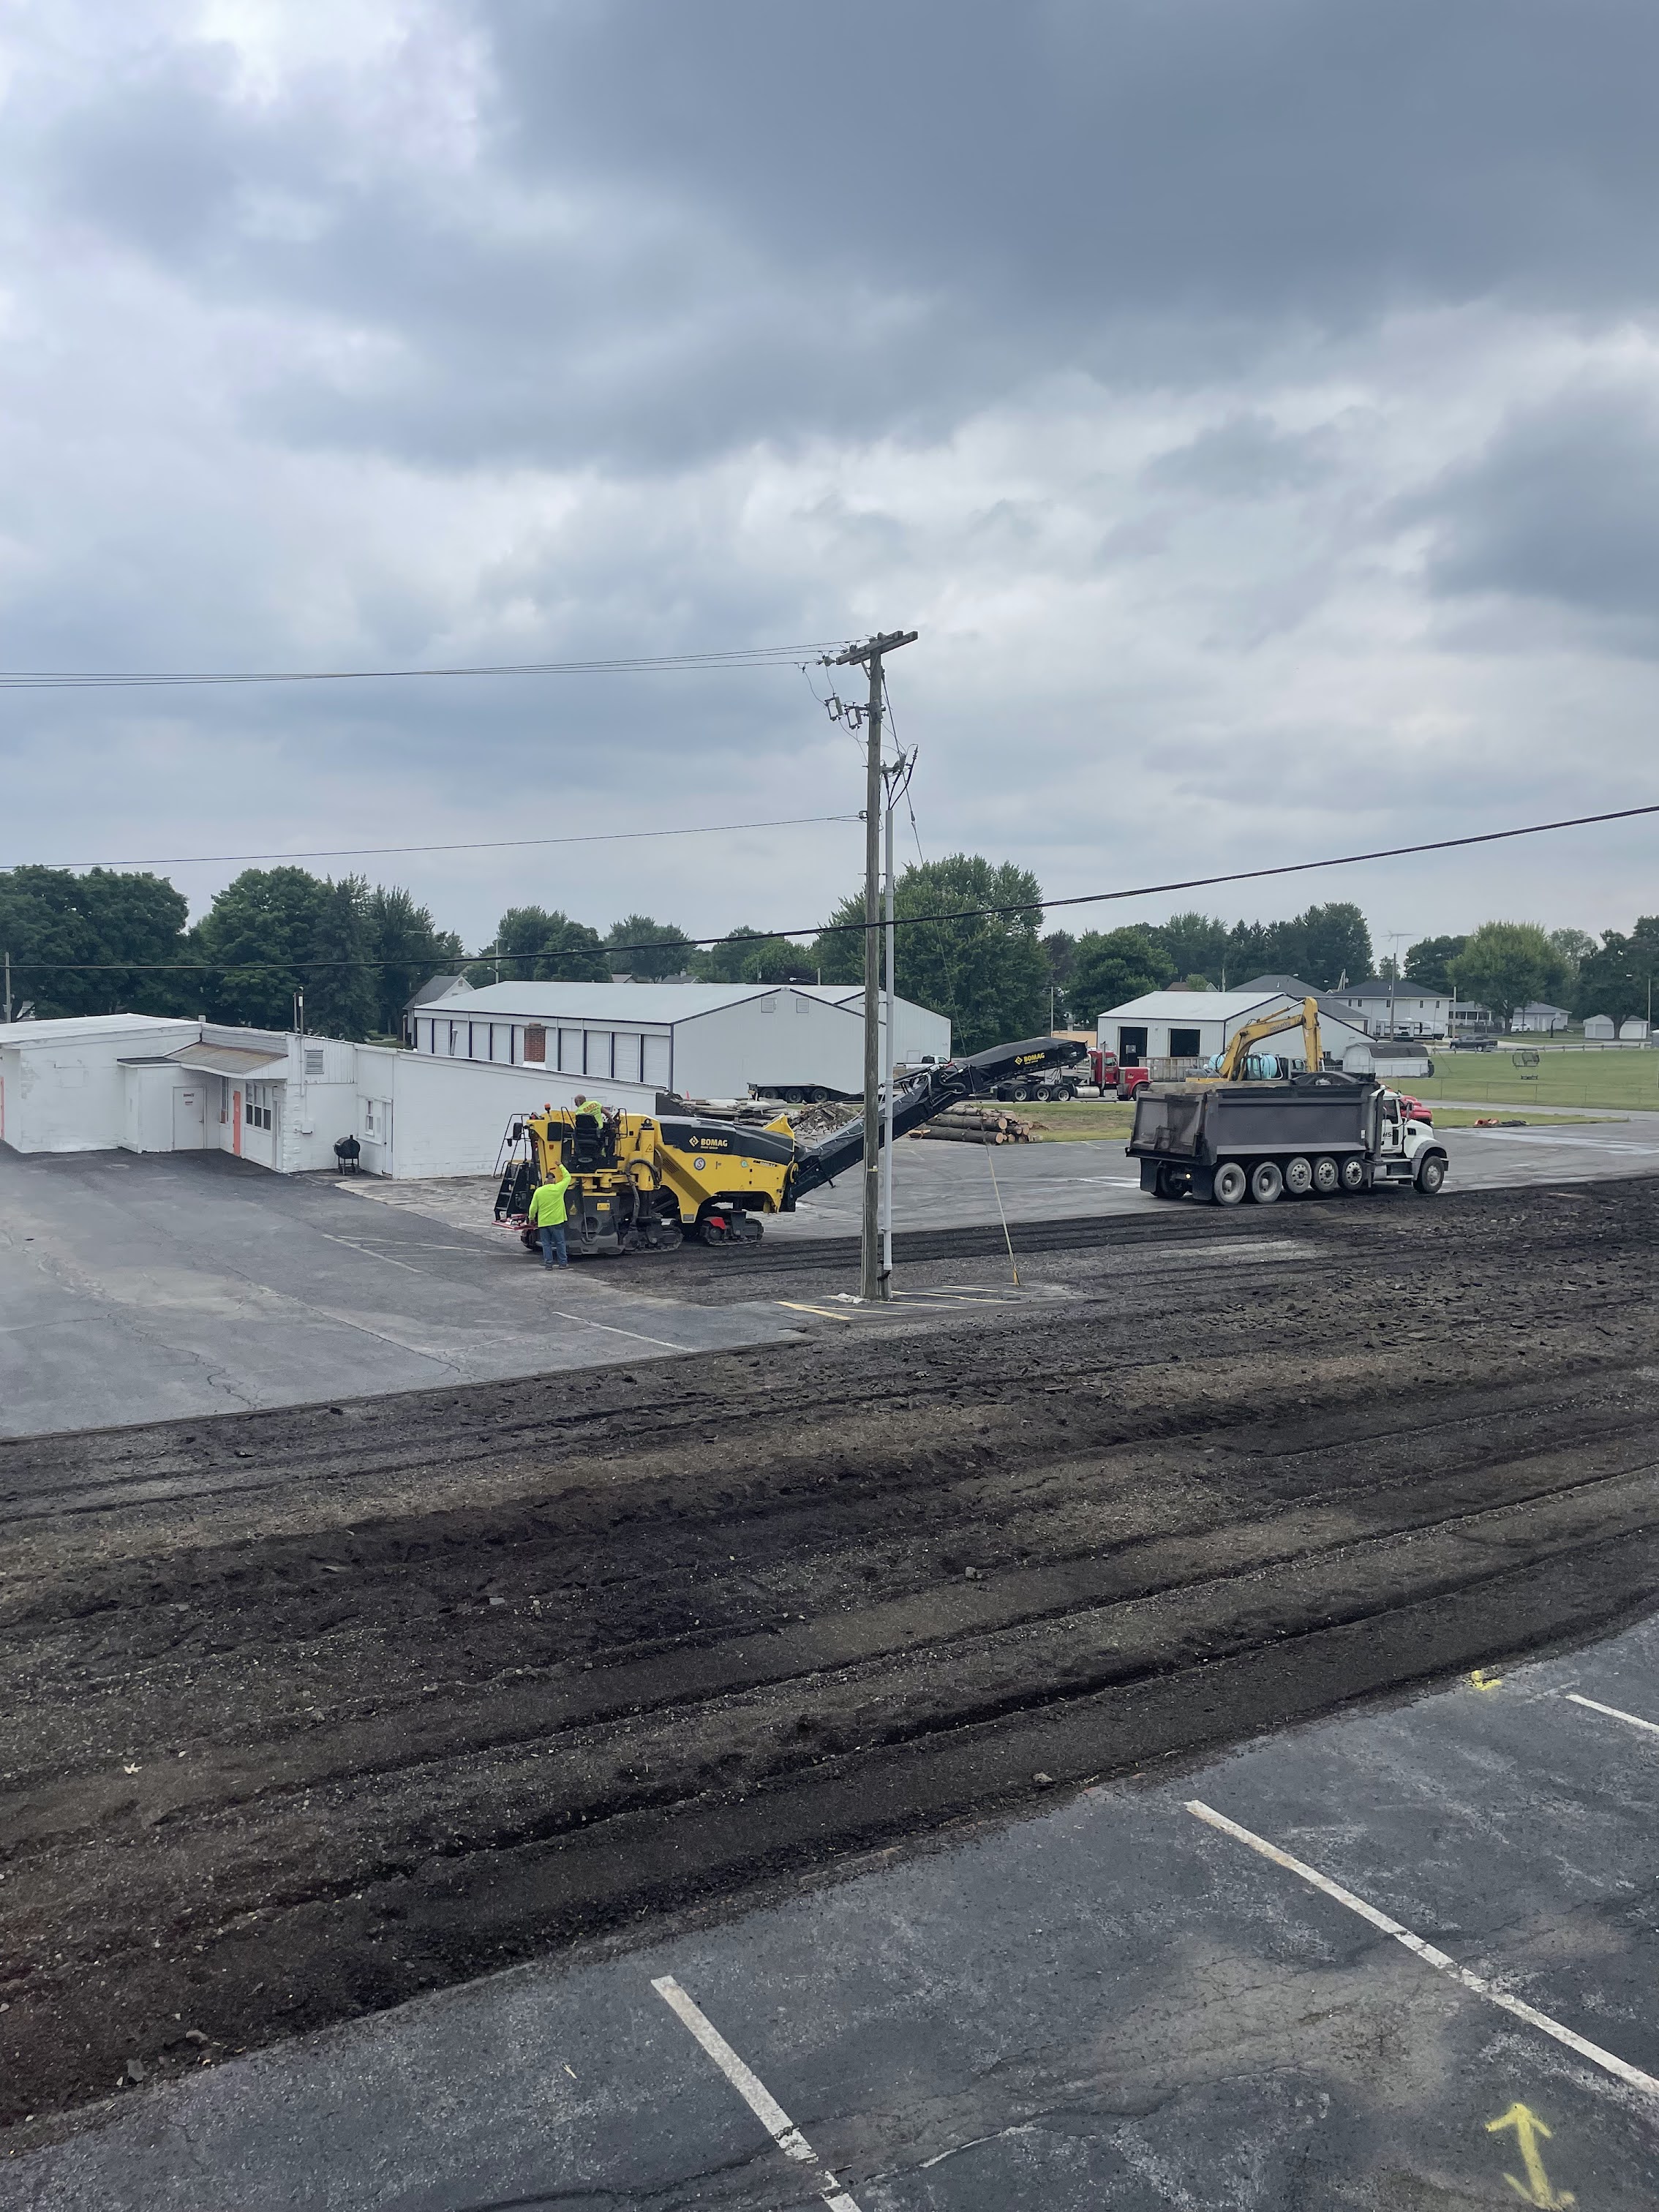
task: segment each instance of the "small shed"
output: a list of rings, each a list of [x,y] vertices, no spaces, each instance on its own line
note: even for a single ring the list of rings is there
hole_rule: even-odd
[[[1588,1041],[1614,1041],[1616,1033],[1614,1023],[1610,1017],[1598,1014],[1586,1018],[1583,1033]]]
[[[1646,1018],[1631,1018],[1621,1024],[1619,1031],[1620,1041],[1632,1042],[1646,1042],[1650,1036],[1650,1025]]]

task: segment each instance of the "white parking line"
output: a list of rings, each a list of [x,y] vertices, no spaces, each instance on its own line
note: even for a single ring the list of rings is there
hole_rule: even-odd
[[[1468,1134],[1486,1140],[1590,1149],[1610,1153],[1652,1156],[1659,1147],[1623,1140],[1566,1135],[1553,1131],[1495,1128],[1455,1132],[1460,1135]]]
[[[1317,1871],[1200,1802],[1188,1801],[1186,1809],[1204,1822],[1291,1872],[1474,1993],[1547,2034],[1628,2085],[1659,2100],[1659,2081],[1468,1970],[1384,1913]]]
[[[1616,1719],[1659,1737],[1659,1724],[1624,1711],[1576,1692],[1565,1692],[1565,1696],[1570,1700],[1595,1711]]]
[[[817,2185],[830,2212],[860,2212],[855,2201],[842,2189],[792,2120],[741,2057],[725,2039],[672,1976],[654,1978],[652,1985],[735,2087],[784,2153],[793,2160],[818,2168]]]

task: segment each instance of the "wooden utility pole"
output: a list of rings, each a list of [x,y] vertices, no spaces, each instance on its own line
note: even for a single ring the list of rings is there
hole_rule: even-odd
[[[866,831],[864,1061],[864,1146],[860,1263],[860,1297],[873,1304],[888,1295],[889,1285],[881,1267],[880,1231],[881,1111],[880,889],[881,832],[883,811],[882,738],[883,656],[915,641],[919,633],[883,633],[826,659],[824,665],[866,665],[868,676]]]

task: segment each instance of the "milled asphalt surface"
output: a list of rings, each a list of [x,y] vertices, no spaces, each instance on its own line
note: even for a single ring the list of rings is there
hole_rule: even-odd
[[[1577,2204],[1588,2212],[1652,2206],[1659,2166],[1659,1625],[1650,1621],[1591,1650],[1263,1741],[1200,1768],[1089,1790],[1045,1815],[981,1831],[735,1918],[496,1976],[339,2030],[112,2100],[62,2140],[0,2163],[0,2207],[16,2212],[183,2212],[210,2205],[248,2212],[472,2212],[720,2207],[754,2212],[829,2203],[853,2212],[1136,2212],[1159,2206],[1268,2211]],[[1195,1801],[1272,1843],[1595,2047],[1590,2056],[1499,2008],[1288,1870],[1199,1820]],[[670,1976],[805,2137],[790,2157],[653,1984]]]
[[[773,1279],[750,1297],[712,1304],[675,1296],[675,1255],[663,1255],[661,1278],[616,1288],[596,1261],[549,1277],[492,1218],[493,1177],[399,1183],[321,1176],[282,1178],[219,1153],[137,1157],[118,1152],[22,1157],[0,1146],[0,1435],[26,1435],[553,1372],[595,1364],[788,1340],[799,1328]],[[896,1220],[902,1231],[984,1224],[1050,1218],[1149,1215],[1156,1212],[1119,1139],[988,1147],[903,1141],[895,1155]],[[1443,1132],[1451,1165],[1449,1191],[1578,1182],[1659,1170],[1659,1114],[1547,1129]],[[856,1234],[860,1196],[855,1173],[764,1228],[773,1245]]]

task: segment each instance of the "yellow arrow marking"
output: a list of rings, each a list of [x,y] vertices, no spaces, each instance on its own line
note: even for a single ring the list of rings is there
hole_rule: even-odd
[[[1552,2130],[1522,2102],[1516,2101],[1502,2115],[1486,2124],[1488,2134],[1514,2130],[1527,2178],[1525,2184],[1506,2171],[1504,2177],[1511,2189],[1527,2203],[1540,2208],[1569,2208],[1577,2201],[1571,2192],[1556,2193],[1548,2179],[1538,2146],[1540,2138],[1550,2140]]]
[[[1492,1674],[1483,1668],[1474,1669],[1468,1678],[1473,1686],[1481,1692],[1492,1692],[1500,1686],[1503,1680],[1501,1675]]]

